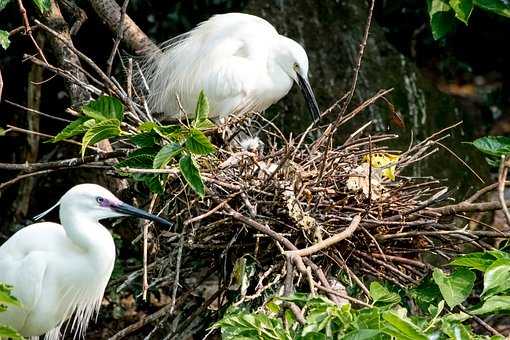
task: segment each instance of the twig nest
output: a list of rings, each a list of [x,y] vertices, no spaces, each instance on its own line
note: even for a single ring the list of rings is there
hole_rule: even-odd
[[[368,163],[362,163],[362,164],[353,169],[346,183],[347,189],[352,192],[361,192],[367,199],[371,190],[371,199],[377,200],[381,197],[384,187],[382,181],[382,173],[381,169],[372,167],[371,171]],[[369,179],[370,170],[371,172],[371,179]]]

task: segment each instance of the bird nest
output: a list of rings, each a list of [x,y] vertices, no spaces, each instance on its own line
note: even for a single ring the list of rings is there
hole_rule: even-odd
[[[436,254],[447,259],[461,251],[466,242],[482,248],[491,247],[479,239],[484,236],[498,237],[498,232],[480,232],[458,229],[452,220],[445,217],[477,210],[476,200],[491,186],[462,203],[446,205],[447,189],[434,177],[411,177],[406,170],[439,150],[440,141],[448,137],[448,132],[459,124],[444,129],[402,151],[390,150],[386,142],[399,137],[393,134],[369,132],[370,121],[335,146],[332,141],[335,132],[385,93],[381,92],[332,124],[320,127],[313,125],[295,138],[287,137],[271,122],[256,113],[248,118],[233,117],[213,131],[216,138],[235,135],[238,130],[253,131],[253,126],[258,126],[257,137],[233,137],[237,142],[223,143],[214,155],[197,159],[206,188],[205,198],[199,198],[185,183],[176,169],[167,168],[170,178],[160,204],[177,223],[174,230],[151,230],[149,242],[157,245],[154,255],[152,287],[168,287],[168,277],[173,280],[172,302],[164,308],[178,309],[190,295],[199,292],[206,301],[199,306],[216,309],[233,304],[250,303],[260,307],[269,296],[289,294],[294,291],[322,293],[338,303],[347,300],[360,305],[366,305],[368,290],[364,283],[369,277],[386,280],[401,288],[416,284],[429,273],[430,265],[422,260],[423,254]],[[357,287],[357,294],[348,294],[345,287]],[[338,115],[334,108],[325,114]],[[179,329],[190,326],[190,322],[180,325]]]

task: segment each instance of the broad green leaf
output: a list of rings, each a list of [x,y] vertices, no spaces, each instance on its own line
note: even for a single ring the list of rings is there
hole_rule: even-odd
[[[10,45],[9,32],[2,30],[0,30],[0,45],[5,51]]]
[[[118,169],[126,167],[133,168],[144,168],[151,169],[152,167],[154,157],[153,157],[146,155],[138,155],[136,156],[129,156],[115,164],[114,167]]]
[[[430,316],[431,314],[434,318],[435,319],[439,317],[439,316],[442,312],[444,308],[444,300],[441,300],[437,306],[431,305],[430,305],[428,309]]]
[[[510,154],[510,138],[502,136],[488,136],[477,139],[472,143],[477,149],[483,153],[493,156],[501,157],[502,155],[506,155]]]
[[[510,3],[506,0],[473,0],[476,6],[477,6],[483,9],[497,14],[502,16],[509,17],[510,17]]]
[[[379,283],[374,281],[370,285],[370,294],[374,302],[374,305],[378,306],[385,305],[394,305],[400,303],[400,297],[397,293],[391,292],[385,287]]]
[[[143,123],[139,125],[138,129],[143,132],[149,132],[154,129],[154,128],[158,126],[155,122],[143,122]]]
[[[205,134],[198,129],[194,128],[190,130],[190,134],[186,140],[186,147],[191,153],[201,155],[206,155],[211,153],[215,151],[215,147],[214,146],[205,135]]]
[[[0,137],[5,136],[6,132],[6,130],[4,128],[0,127]]]
[[[381,317],[381,313],[382,313],[381,309],[377,308],[366,308],[359,311],[357,317],[353,322],[353,326],[357,329],[374,329],[380,331],[382,326]]]
[[[444,334],[448,336],[448,339],[461,340],[467,340],[476,339],[473,334],[468,327],[458,322],[451,322],[443,319],[442,321],[441,330]]]
[[[160,149],[157,147],[142,147],[132,152],[125,158],[113,166],[118,169],[125,167],[136,168],[143,168],[152,169],[154,157]]]
[[[187,129],[179,125],[172,125],[160,126],[158,125],[153,128],[153,131],[157,133],[160,136],[168,140],[172,141],[183,142],[186,137]]]
[[[446,0],[427,0],[429,17],[433,38],[437,40],[445,36],[449,32],[453,30],[456,24],[455,13]]]
[[[9,285],[3,284],[5,283],[0,283],[0,304],[4,304],[9,305],[20,307],[21,306],[21,302],[15,297],[11,294],[13,287]]]
[[[82,144],[81,153],[82,157],[84,156],[87,146],[94,144],[102,140],[107,139],[113,137],[119,136],[121,133],[119,120],[115,119],[110,119],[108,120],[104,120],[97,123],[88,130],[84,135],[82,139]]]
[[[148,174],[136,173],[131,176],[135,181],[139,181],[144,183],[144,184],[151,192],[161,194],[164,192],[164,188],[162,184],[161,179],[159,174]]]
[[[121,101],[114,97],[108,96],[102,96],[90,102],[82,107],[81,109],[84,114],[89,117],[98,120],[102,120],[117,119],[118,121],[122,121],[124,112],[124,107]]]
[[[202,122],[208,119],[209,109],[210,111],[209,103],[204,91],[201,91],[198,98],[195,112],[194,125],[198,123]]]
[[[24,339],[21,334],[19,334],[16,330],[11,327],[5,325],[1,325],[0,323],[0,339],[22,340]]]
[[[153,164],[153,168],[156,169],[164,168],[168,163],[182,151],[182,146],[176,143],[173,143],[163,146],[154,158]]]
[[[400,340],[426,340],[428,339],[417,326],[413,323],[407,317],[400,315],[394,311],[387,311],[382,314],[383,319],[386,321],[383,330],[385,333],[395,337]]]
[[[70,123],[61,131],[53,138],[52,137],[51,142],[56,142],[64,140],[72,137],[78,135],[85,133],[91,126],[95,124],[95,120],[88,117],[82,117],[84,116],[78,118]],[[86,123],[92,123],[92,125],[84,124]]]
[[[473,0],[449,0],[449,4],[454,11],[457,18],[465,24],[467,25],[474,6],[473,4]]]
[[[377,335],[381,334],[379,330],[371,329],[361,329],[359,330],[355,330],[349,333],[342,337],[343,340],[365,340],[374,339]]]
[[[208,119],[204,119],[206,120],[203,120],[194,124],[194,127],[200,130],[203,130],[215,127],[215,124],[211,121]]]
[[[487,252],[475,252],[471,253],[455,258],[449,265],[456,266],[460,266],[475,269],[480,271],[485,272],[488,267],[494,262],[498,259],[493,255]]]
[[[33,3],[37,6],[41,13],[44,13],[50,9],[51,5],[51,1],[49,0],[33,0]]]
[[[496,260],[490,267],[488,267],[484,275],[484,286],[483,290],[482,295],[489,296],[504,292],[510,289],[510,259],[503,259],[505,258]]]
[[[180,170],[182,174],[186,181],[191,187],[202,199],[205,195],[205,187],[202,180],[200,173],[198,169],[190,155],[185,155],[180,158],[179,164]]]
[[[10,1],[11,0],[0,0],[0,11],[2,11]]]
[[[510,311],[510,296],[492,296],[485,300],[482,306],[478,308],[471,311],[471,313],[478,315],[490,313],[493,313],[505,311]]]
[[[158,141],[158,139],[157,135],[153,132],[142,132],[144,133],[139,133],[131,137],[130,136],[130,141],[136,145],[136,146],[143,147],[150,147],[156,145]]]
[[[437,305],[441,300],[441,293],[437,285],[430,276],[428,276],[422,280],[419,285],[409,291],[409,295],[413,298],[423,312],[427,312],[430,305]]]
[[[438,286],[444,299],[448,305],[452,308],[463,302],[470,294],[472,290],[476,276],[471,270],[463,268],[458,269],[449,275],[444,274],[439,268],[435,268],[433,272],[433,279]]]

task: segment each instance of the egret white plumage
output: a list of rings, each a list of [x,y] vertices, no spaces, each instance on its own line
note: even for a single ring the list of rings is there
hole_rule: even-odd
[[[163,52],[152,57],[147,61],[146,74],[150,90],[149,103],[154,112],[163,112],[174,117],[179,114],[178,96],[185,112],[192,115],[200,91],[204,91],[209,100],[211,117],[224,117],[232,114],[253,111],[263,111],[286,95],[290,90],[294,82],[299,85],[312,115],[317,119],[320,114],[318,106],[308,80],[308,57],[303,47],[293,40],[279,34],[273,26],[264,19],[251,15],[239,13],[230,13],[213,16],[192,30],[167,42],[163,47]]]
[[[45,339],[59,339],[62,325],[74,315],[71,326],[77,336],[83,336],[91,317],[99,311],[104,292],[112,272],[115,259],[115,244],[109,231],[97,221],[105,218],[126,216],[130,215],[159,222],[166,225],[171,225],[168,221],[122,202],[106,189],[96,184],[80,184],[72,188],[63,195],[57,204],[36,218],[40,218],[59,205],[61,224],[46,222],[32,224],[18,231],[0,247],[0,281],[14,286],[13,293],[23,304],[22,308],[10,307],[6,312],[0,313],[0,324],[6,324],[15,328],[24,336],[37,336],[45,334]]]

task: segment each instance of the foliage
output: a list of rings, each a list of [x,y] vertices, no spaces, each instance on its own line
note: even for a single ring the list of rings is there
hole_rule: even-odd
[[[14,306],[21,307],[20,301],[11,294],[12,288],[11,286],[1,283],[0,284],[0,313],[5,312],[9,305]],[[15,330],[11,327],[4,325],[0,324],[0,339],[5,338],[14,340],[23,339],[23,337]]]
[[[487,136],[475,140],[471,144],[481,152],[487,155],[487,161],[490,165],[494,166],[498,166],[502,156],[506,156],[510,155],[510,138],[502,136]]]
[[[459,21],[467,25],[470,17],[474,8],[478,8],[506,17],[510,18],[510,6],[506,0],[427,0],[428,10],[431,28],[434,39],[436,40],[440,39],[453,30]]]
[[[116,98],[108,96],[102,96],[80,108],[84,115],[70,123],[51,140],[57,142],[82,134],[82,142],[81,155],[84,156],[88,147],[103,140],[116,137],[120,137],[134,145],[135,149],[115,166],[120,173],[142,182],[153,192],[160,193],[164,191],[165,174],[149,170],[161,170],[173,165],[179,170],[187,184],[202,198],[205,194],[205,186],[202,179],[197,162],[197,157],[212,154],[215,148],[203,131],[215,125],[208,119],[209,107],[207,98],[202,91],[197,102],[195,117],[190,126],[170,125],[161,125],[155,122],[143,122],[133,131],[125,128],[123,123],[124,113],[124,106],[121,101]],[[135,172],[138,169],[150,169],[145,173]]]
[[[372,282],[369,289],[371,306],[357,309],[348,304],[339,306],[323,296],[315,296],[299,293],[284,297],[276,296],[267,301],[264,307],[254,312],[249,311],[245,306],[229,307],[222,318],[213,327],[221,330],[222,338],[226,340],[233,339],[344,339],[415,340],[438,339],[504,339],[497,336],[490,337],[473,333],[470,326],[472,315],[510,313],[510,254],[498,250],[494,251],[472,253],[455,258],[449,265],[449,274],[436,267],[431,276],[427,277],[417,286],[405,292],[397,292],[392,288],[376,281]],[[304,315],[304,324],[300,324],[285,303],[293,303],[300,307]],[[455,308],[474,296],[479,296],[479,303],[467,304],[469,315]],[[476,272],[483,273],[483,293],[479,292],[481,282],[476,282]],[[410,316],[407,307],[414,305],[420,306],[420,311]]]
[[[10,43],[9,34],[9,32],[2,30],[0,30],[0,46],[5,50],[9,47]]]

